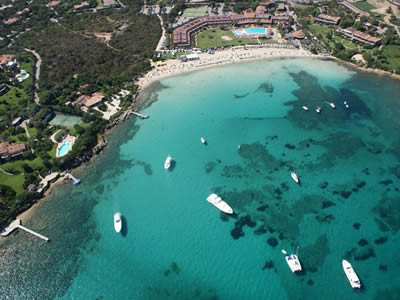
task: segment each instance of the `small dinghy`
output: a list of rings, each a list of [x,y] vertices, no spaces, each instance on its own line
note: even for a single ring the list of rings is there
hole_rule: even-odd
[[[310,109],[306,106],[302,106],[303,110],[308,111]]]
[[[316,109],[316,112],[319,113],[323,110],[322,109],[319,105]]]

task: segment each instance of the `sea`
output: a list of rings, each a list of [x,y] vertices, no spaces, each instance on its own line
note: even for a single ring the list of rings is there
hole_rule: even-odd
[[[140,112],[151,116],[144,120],[132,118],[122,124],[110,135],[108,148],[88,166],[76,174],[83,182],[77,187],[70,183],[57,186],[48,197],[40,201],[24,221],[24,225],[50,238],[48,243],[19,230],[0,242],[0,299],[283,299],[369,299],[400,300],[400,82],[389,77],[363,72],[335,61],[311,58],[282,58],[226,65],[167,78],[150,86],[142,95],[149,104]],[[344,258],[351,263],[363,284],[360,290],[352,290],[341,265]],[[205,200],[210,193],[216,193],[234,209],[234,215],[225,215]],[[282,250],[298,255],[304,271],[295,274],[290,271]],[[117,234],[112,226],[115,211],[123,215],[123,231]],[[163,168],[167,154],[176,161],[170,171]],[[296,172],[300,180],[298,185],[291,178],[291,171]],[[206,146],[200,142],[201,136],[207,140]],[[315,110],[319,105],[322,110],[319,114]]]

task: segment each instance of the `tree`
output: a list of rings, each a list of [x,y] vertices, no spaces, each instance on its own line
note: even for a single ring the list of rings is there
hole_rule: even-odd
[[[388,14],[393,14],[393,10],[391,6],[389,6],[386,11]]]

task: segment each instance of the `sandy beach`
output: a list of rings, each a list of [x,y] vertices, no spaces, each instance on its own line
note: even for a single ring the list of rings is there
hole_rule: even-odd
[[[200,59],[186,62],[181,62],[177,59],[166,60],[164,66],[156,66],[149,72],[139,79],[137,83],[141,91],[143,89],[152,83],[164,78],[209,67],[234,63],[239,63],[244,61],[259,60],[277,57],[327,57],[325,56],[315,55],[307,51],[290,48],[266,48],[229,49],[217,51],[213,54],[203,53],[198,54]]]

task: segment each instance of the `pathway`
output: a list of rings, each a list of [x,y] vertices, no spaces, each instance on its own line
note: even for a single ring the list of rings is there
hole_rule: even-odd
[[[20,127],[24,128],[26,134],[29,139],[30,137],[30,136],[27,126],[28,121],[29,123],[29,118],[28,120],[24,120],[20,125]]]
[[[156,52],[157,51],[161,50],[161,48],[163,45],[166,39],[166,30],[165,30],[162,18],[158,13],[157,16],[159,18],[162,30],[162,34],[156,48]]]
[[[7,175],[12,176],[14,176],[14,174],[8,172],[1,168],[0,167],[0,171]]]
[[[40,56],[36,51],[25,48],[24,50],[31,53],[36,57],[36,61],[35,68],[36,69],[35,76],[34,96],[34,99],[35,103],[39,105],[39,94],[38,96],[39,85],[40,69],[41,63],[42,61]]]

